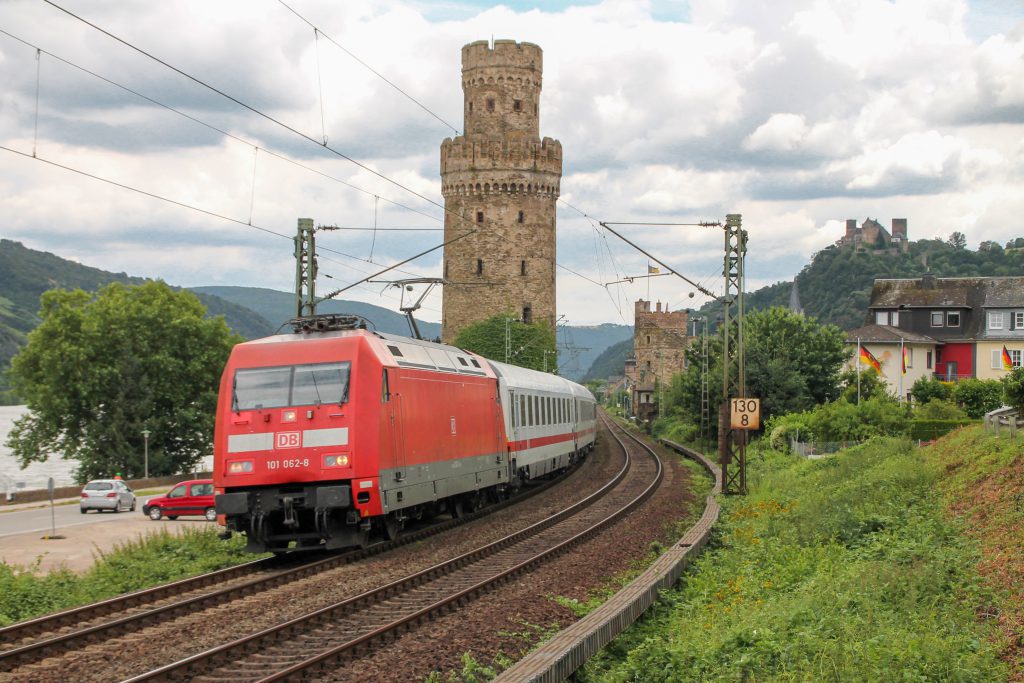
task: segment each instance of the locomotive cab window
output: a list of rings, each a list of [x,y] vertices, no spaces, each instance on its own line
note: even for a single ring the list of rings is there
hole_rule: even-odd
[[[239,369],[235,374],[233,384],[233,407],[234,411],[332,403],[340,404],[347,401],[350,367],[350,362],[342,362],[267,368]]]

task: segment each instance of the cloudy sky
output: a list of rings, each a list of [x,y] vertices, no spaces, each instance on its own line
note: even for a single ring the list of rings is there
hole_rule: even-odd
[[[299,216],[347,229],[318,234],[322,292],[338,289],[442,242],[438,146],[461,129],[460,47],[477,39],[505,38],[533,42],[545,50],[540,133],[561,140],[565,161],[558,215],[558,310],[571,324],[632,323],[632,300],[649,297],[677,308],[700,305],[704,298],[674,276],[603,286],[646,271],[647,259],[595,225],[597,220],[697,223],[740,213],[749,232],[748,289],[793,277],[814,253],[839,238],[846,218],[908,219],[911,239],[964,232],[970,245],[1024,236],[1024,5],[1018,0],[628,0],[488,3],[453,0],[163,0],[1,0],[0,22],[0,236],[92,266],[186,285],[247,285],[290,291],[295,283],[291,238]],[[721,291],[722,233],[712,228],[628,226],[622,232],[682,273],[714,291]],[[394,309],[399,300],[381,284],[365,284],[343,295]],[[440,250],[402,267],[400,277],[441,275]],[[440,295],[426,300],[422,318],[440,320]]]

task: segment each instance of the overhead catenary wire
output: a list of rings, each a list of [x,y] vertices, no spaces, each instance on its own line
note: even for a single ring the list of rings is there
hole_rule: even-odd
[[[233,223],[292,241],[294,237],[289,235],[200,207],[107,178],[54,161],[37,156],[33,157],[27,153],[0,144],[1,150],[101,182],[180,207]],[[370,262],[359,257],[337,250],[318,245],[318,252],[324,251],[355,260]],[[387,272],[391,270],[397,270],[399,266],[443,246],[442,244],[403,261],[377,273]],[[461,239],[471,233],[466,233],[448,241],[448,243]],[[412,275],[416,273],[407,273]]]
[[[41,0],[56,9],[79,21],[130,49],[158,63],[202,87],[211,91],[266,120],[319,147],[351,163],[373,175],[434,206],[464,222],[471,223],[469,219],[446,209],[443,205],[364,163],[324,143],[319,142],[309,135],[263,111],[179,68],[86,19],[63,7],[52,0]]]
[[[198,85],[211,91],[266,120],[279,126],[299,137],[349,162],[388,183],[440,209],[458,220],[468,223],[472,223],[470,219],[447,209],[444,205],[420,193],[364,163],[330,146],[325,139],[320,143],[309,135],[271,115],[212,85],[197,77],[192,75],[149,52],[139,47],[58,4],[52,0],[42,0],[47,4],[103,34],[130,49],[156,62]],[[94,176],[98,179],[129,189],[139,191],[150,196],[184,206],[188,205],[177,202],[118,183]],[[690,280],[659,260],[651,256],[655,261],[663,265],[678,276],[694,284]],[[240,222],[235,219],[231,219],[209,211],[198,209],[202,212],[236,222]],[[565,201],[563,202],[586,217],[588,215]],[[80,171],[51,162],[47,162],[76,172]],[[9,148],[2,148],[16,153],[22,154]],[[465,235],[472,234],[475,230],[463,234]],[[640,250],[636,245],[629,244]],[[387,272],[392,267],[381,272]],[[292,10],[299,17],[306,20]],[[85,175],[92,175],[87,173],[81,172]],[[408,262],[407,260],[397,265]],[[709,296],[715,296],[709,292]],[[344,49],[339,44],[339,48]],[[353,58],[358,59],[353,54]],[[601,223],[607,228],[606,224]],[[324,35],[329,39],[331,37]],[[368,69],[370,67],[364,64]],[[424,255],[420,254],[416,257]]]
[[[27,46],[36,50],[40,53],[153,104],[215,132],[228,138],[262,151],[266,154],[364,194],[384,201],[394,206],[439,222],[441,218],[380,195],[374,192],[358,186],[267,148],[228,131],[224,130],[188,113],[169,105],[80,65],[34,44],[1,28],[0,33]]]
[[[339,43],[293,8],[282,0],[277,0],[280,4],[313,29],[362,66],[378,77],[390,86],[458,135],[460,133],[459,129],[447,122],[421,102],[413,97],[399,86],[377,71],[348,49]]]

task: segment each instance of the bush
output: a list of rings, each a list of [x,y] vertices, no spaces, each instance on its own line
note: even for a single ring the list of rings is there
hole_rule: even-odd
[[[908,422],[908,437],[913,440],[933,440],[945,435],[954,430],[972,422],[971,420],[963,419],[915,419]]]
[[[915,382],[911,389],[911,394],[915,403],[920,404],[925,404],[933,400],[949,400],[952,392],[950,387],[950,383],[942,382],[933,377],[922,377]]]
[[[964,420],[968,419],[966,412],[960,407],[948,400],[932,399],[926,403],[915,406],[913,413],[915,419],[940,420]]]
[[[971,378],[957,382],[953,387],[952,396],[953,401],[962,407],[969,416],[976,419],[982,418],[985,413],[997,409],[1002,406],[1003,398],[1003,384],[997,380],[984,380]]]
[[[1002,379],[1003,395],[1003,399],[1006,405],[1017,408],[1020,411],[1024,411],[1024,368],[1017,367]]]

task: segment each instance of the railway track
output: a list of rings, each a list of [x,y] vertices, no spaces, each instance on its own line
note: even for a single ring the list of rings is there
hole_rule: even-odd
[[[654,452],[638,441],[624,442],[606,422],[607,428],[626,454],[625,464],[614,478],[595,493],[543,521],[473,551],[369,591],[130,679],[131,683],[166,680],[223,681],[270,681],[298,679],[343,666],[345,662],[372,652],[375,647],[437,615],[456,609],[476,596],[564,552],[602,530],[642,503],[659,486],[663,471],[662,464]]]
[[[367,558],[403,545],[417,542],[523,501],[560,482],[561,477],[531,488],[516,496],[474,512],[403,534],[394,541],[377,543],[366,548],[324,557],[322,553],[287,554],[258,560],[14,624],[0,629],[0,672],[12,671],[17,667],[73,650],[84,643],[113,638],[143,628],[149,624],[217,606]]]

